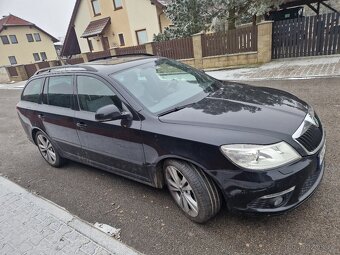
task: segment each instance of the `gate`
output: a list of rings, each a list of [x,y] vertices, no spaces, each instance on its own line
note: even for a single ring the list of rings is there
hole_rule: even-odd
[[[340,53],[340,13],[330,13],[322,15],[305,17],[295,19],[278,21],[274,22],[273,27],[273,38],[272,59],[310,56],[338,54]]]
[[[28,75],[28,79],[29,78],[34,75],[37,70],[36,65],[34,64],[29,64],[24,66],[27,74]]]

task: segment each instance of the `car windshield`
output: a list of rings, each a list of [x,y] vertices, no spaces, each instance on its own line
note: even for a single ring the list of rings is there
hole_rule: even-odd
[[[176,109],[179,107],[196,102],[202,99],[213,90],[213,84],[217,81],[200,71],[191,68],[179,62],[167,59],[159,59],[152,62],[134,67],[111,75],[112,78],[123,86],[152,113],[161,114]]]

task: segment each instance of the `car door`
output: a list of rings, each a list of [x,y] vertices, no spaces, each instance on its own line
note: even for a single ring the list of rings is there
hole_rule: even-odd
[[[114,104],[122,111],[126,106],[121,100],[117,93],[112,86],[103,79],[96,76],[78,75],[76,79],[76,89],[78,97],[79,110],[75,115],[75,120],[78,127],[78,133],[82,147],[85,152],[87,159],[93,164],[111,171],[149,182],[149,175],[144,166],[145,158],[140,134],[141,124],[141,120],[134,114],[133,120],[118,120],[103,122],[99,122],[95,120],[95,112],[100,108],[107,105]]]
[[[79,157],[83,156],[79,138],[78,139],[77,128],[74,119],[75,112],[74,107],[74,96],[73,89],[74,91],[73,83],[74,75],[61,75],[59,76],[52,76],[47,79],[44,86],[43,97],[43,104],[40,105],[37,112],[42,124],[44,130],[61,150],[62,155],[70,158]]]

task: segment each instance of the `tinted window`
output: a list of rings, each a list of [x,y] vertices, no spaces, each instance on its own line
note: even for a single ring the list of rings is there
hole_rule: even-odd
[[[1,39],[3,44],[9,44],[9,40],[7,36],[0,36]]]
[[[33,42],[34,41],[33,38],[32,34],[26,34],[26,35],[28,42]]]
[[[17,44],[18,43],[16,35],[9,35],[9,37],[11,41],[12,44]]]
[[[82,111],[96,112],[100,108],[104,106],[112,104],[116,105],[120,109],[122,109],[122,103],[112,90],[105,84],[99,80],[91,77],[85,76],[78,76],[77,80],[78,96],[80,107]]]
[[[44,79],[35,79],[28,83],[23,92],[21,100],[28,101],[38,103],[42,88]]]
[[[58,106],[60,107],[71,108],[72,102],[73,88],[72,84],[73,78],[72,76],[60,76],[56,77],[50,77],[49,80],[47,92],[47,103],[50,105]]]
[[[41,41],[41,38],[39,33],[34,33],[34,37],[36,42]]]

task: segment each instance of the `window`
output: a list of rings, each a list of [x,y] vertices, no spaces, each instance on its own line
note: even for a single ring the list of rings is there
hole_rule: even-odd
[[[10,40],[12,44],[17,44],[18,43],[16,35],[9,35]]]
[[[40,57],[38,53],[33,53],[34,60],[36,61],[40,61]]]
[[[41,40],[41,38],[39,33],[34,33],[34,38],[36,42],[42,41]]]
[[[40,54],[42,61],[43,61],[47,60],[47,56],[45,52],[40,52]]]
[[[72,103],[73,87],[73,76],[58,76],[54,77],[50,77],[49,79],[47,93],[47,104],[66,108],[71,108]]]
[[[143,105],[152,113],[162,113],[168,110],[173,109],[178,106],[184,105],[199,101],[217,88],[213,85],[217,83],[214,79],[203,73],[178,62],[165,59],[161,59],[125,70],[110,75],[115,81],[119,82],[121,86],[125,88]]]
[[[92,7],[94,15],[96,16],[101,14],[99,0],[91,0]]]
[[[9,61],[11,65],[13,65],[17,64],[17,60],[16,60],[15,56],[9,56],[8,59],[9,57]]]
[[[122,0],[113,0],[114,8],[115,10],[122,9],[123,8],[122,4]]]
[[[44,80],[45,79],[37,79],[33,80],[26,86],[21,98],[22,100],[27,101],[38,103],[39,101],[40,95],[41,93]]]
[[[115,94],[109,87],[99,80],[88,76],[77,76],[77,84],[79,104],[82,111],[95,112],[100,108],[112,104],[116,105],[120,109],[122,109],[122,104],[119,98]]]
[[[7,36],[0,36],[1,39],[3,44],[9,44],[9,40]]]
[[[121,32],[121,34],[118,34],[120,43],[120,46],[125,46],[125,43],[124,36]]]
[[[26,35],[28,42],[33,42],[34,40],[32,34],[26,34]]]
[[[137,41],[139,45],[142,44],[144,44],[148,42],[148,39],[146,30],[144,29],[145,30],[140,30],[136,31]]]

